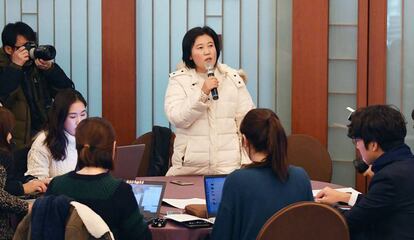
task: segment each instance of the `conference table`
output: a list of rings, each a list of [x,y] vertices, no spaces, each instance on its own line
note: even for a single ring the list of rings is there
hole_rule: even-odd
[[[205,199],[203,176],[162,176],[160,177],[137,177],[136,180],[153,181],[161,181],[166,182],[166,190],[165,188],[164,198],[182,199],[197,198]],[[190,229],[172,221],[167,221],[166,227],[156,228],[149,226],[151,232],[154,240],[194,240],[206,238],[213,228],[202,228]],[[160,217],[164,216],[168,213],[183,213],[184,210],[172,207],[163,203],[160,212]],[[333,188],[340,188],[340,185],[317,181],[311,181],[312,185],[312,189],[321,189],[326,186],[329,186]],[[177,180],[195,183],[192,185],[183,186],[171,183],[172,180]]]

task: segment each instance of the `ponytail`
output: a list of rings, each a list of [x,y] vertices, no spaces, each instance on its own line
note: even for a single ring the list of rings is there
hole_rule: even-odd
[[[248,166],[252,167],[270,165],[272,170],[279,180],[284,181],[288,178],[287,153],[287,138],[284,130],[276,114],[272,111],[268,109],[253,109],[247,113],[242,122],[240,128],[240,132],[245,135],[253,148],[258,152],[263,152],[267,154],[266,162],[258,163],[253,163]]]
[[[271,167],[273,171],[281,181],[285,181],[288,177],[288,173],[286,161],[287,155],[287,138],[285,132],[278,119],[276,115],[271,115],[268,119],[268,127],[267,146],[268,158],[271,163]]]

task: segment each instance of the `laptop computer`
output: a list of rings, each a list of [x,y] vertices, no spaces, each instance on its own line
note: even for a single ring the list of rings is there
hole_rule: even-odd
[[[127,180],[129,181],[125,181],[130,184],[132,188],[135,197],[141,213],[143,216],[145,221],[148,222],[158,217],[160,212],[162,200],[163,198],[166,184],[165,182],[151,181]]]
[[[214,223],[215,218],[218,212],[219,206],[221,201],[223,188],[225,180],[227,175],[213,175],[209,176],[204,176],[204,184],[205,194],[207,213],[208,220]]]
[[[123,179],[135,179],[137,175],[142,159],[145,149],[145,144],[139,144],[135,145],[117,146],[116,150],[116,154],[114,162],[114,170],[110,173],[115,177]]]

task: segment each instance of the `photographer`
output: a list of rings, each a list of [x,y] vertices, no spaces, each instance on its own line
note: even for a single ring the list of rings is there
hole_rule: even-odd
[[[32,28],[23,22],[7,23],[2,32],[2,41],[3,45],[0,51],[0,102],[6,107],[12,111],[16,118],[16,125],[13,135],[18,149],[30,143],[30,139],[40,130],[46,119],[48,109],[57,91],[67,88],[74,88],[73,82],[69,79],[61,68],[50,59],[54,58],[55,52],[54,48],[46,49],[36,49],[36,35]]]

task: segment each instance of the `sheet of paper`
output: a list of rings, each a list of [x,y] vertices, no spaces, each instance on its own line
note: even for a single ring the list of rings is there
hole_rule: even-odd
[[[178,222],[182,222],[196,220],[206,220],[192,215],[186,214],[169,214],[165,216],[164,217],[164,218],[173,220]]]
[[[198,220],[202,220],[214,224],[214,222],[213,222],[209,219],[200,218],[192,215],[186,214],[169,214],[163,217],[166,219],[170,219],[178,222],[182,222]]]
[[[164,198],[163,201],[164,202],[172,206],[180,209],[184,209],[186,205],[193,204],[206,204],[206,203],[205,199],[196,198],[186,199],[172,199]]]
[[[361,193],[356,190],[352,188],[348,187],[349,188],[340,188],[334,189],[341,192],[346,192],[351,193],[355,192],[359,194]],[[317,194],[318,194],[321,189],[317,189],[319,190],[312,190],[314,198]]]

